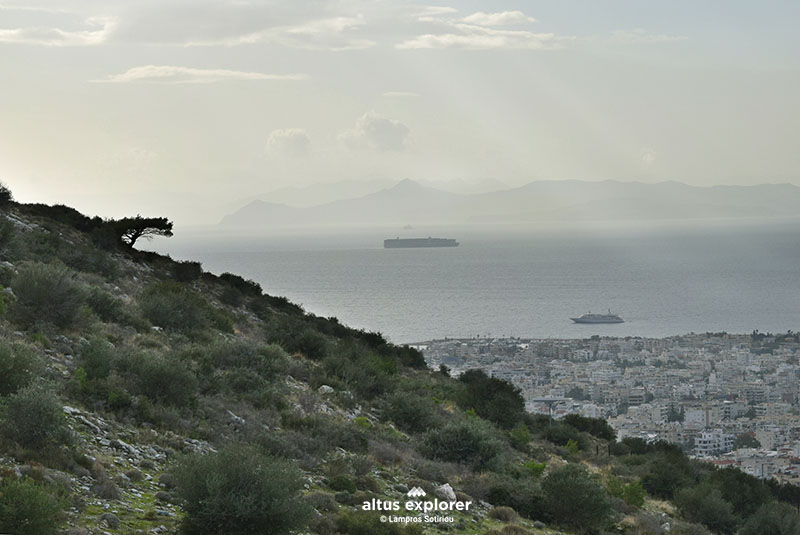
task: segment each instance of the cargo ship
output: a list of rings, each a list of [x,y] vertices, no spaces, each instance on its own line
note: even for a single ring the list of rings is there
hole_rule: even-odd
[[[621,317],[616,314],[611,313],[609,309],[608,314],[596,314],[590,313],[584,314],[579,317],[570,319],[576,323],[589,324],[602,324],[623,323],[624,321]]]
[[[446,238],[435,238],[431,237],[423,238],[398,238],[384,240],[384,248],[412,248],[435,247],[457,247],[460,243],[454,239]]]

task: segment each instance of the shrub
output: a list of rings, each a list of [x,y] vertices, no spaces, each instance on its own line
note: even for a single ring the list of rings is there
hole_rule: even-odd
[[[543,512],[543,495],[540,488],[535,479],[527,477],[513,478],[506,475],[494,474],[488,478],[488,486],[485,493],[486,500],[495,505],[509,507],[526,517],[532,519],[537,519],[541,517]]]
[[[584,532],[592,528],[598,528],[602,526],[610,514],[610,507],[603,487],[581,465],[569,464],[545,477],[542,483],[542,489],[544,493],[546,510],[549,516],[557,523],[572,527],[580,531]]]
[[[36,263],[25,266],[13,279],[11,285],[17,299],[14,305],[13,313],[16,320],[26,328],[39,323],[50,323],[63,328],[72,327],[77,320],[81,307],[84,303],[84,293],[81,286],[74,279],[73,273],[64,266]]]
[[[201,264],[199,262],[191,261],[178,261],[173,264],[173,274],[176,280],[180,282],[190,282],[200,278],[203,272]]]
[[[409,392],[398,392],[390,395],[386,398],[382,408],[382,416],[396,424],[402,430],[413,433],[426,431],[439,425],[441,421],[438,408],[431,398],[422,396]]]
[[[523,468],[527,474],[535,478],[541,477],[544,472],[546,468],[546,462],[538,463],[535,459],[531,459],[523,464]]]
[[[5,478],[0,481],[0,532],[18,535],[55,535],[58,531],[59,520],[62,512],[62,505],[60,501],[43,490],[30,479],[26,478],[17,480]]]
[[[462,462],[471,464],[478,468],[483,467],[499,454],[503,448],[503,443],[498,437],[498,433],[487,423],[478,419],[465,419],[465,420],[448,424],[441,429],[431,430],[423,436],[420,446],[420,451],[426,456],[433,459],[452,462]]]
[[[345,475],[339,475],[330,479],[329,486],[332,490],[337,491],[344,491],[348,492],[352,494],[356,492],[357,488],[355,482],[349,477]]]
[[[616,439],[616,433],[613,429],[604,419],[598,418],[590,418],[575,414],[569,414],[562,419],[564,423],[571,426],[580,431],[586,432],[592,435],[605,440],[612,441]]]
[[[786,504],[778,503],[770,503],[761,506],[745,523],[737,534],[742,535],[795,535],[800,532],[800,516],[795,509]]]
[[[181,284],[173,281],[165,281],[149,285],[144,291],[139,300],[139,305],[143,315],[153,324],[163,328],[187,334],[199,333],[211,327],[227,332],[232,332],[232,323],[230,318],[221,311],[215,310],[203,297]]]
[[[417,524],[404,526],[398,523],[380,522],[380,515],[361,511],[357,512],[348,511],[339,516],[336,524],[337,532],[349,535],[420,535],[424,532],[421,525]]]
[[[159,355],[147,353],[137,353],[122,362],[122,371],[132,380],[131,390],[136,393],[142,394],[154,401],[176,407],[187,407],[194,403],[198,390],[198,382],[196,377],[184,362],[171,355]]]
[[[43,372],[44,366],[37,354],[30,347],[20,344],[10,344],[6,342],[0,342],[0,395],[5,396],[12,394],[30,383]]]
[[[634,482],[626,484],[623,489],[623,493],[622,497],[627,504],[637,507],[642,507],[645,502],[646,493],[640,481],[634,481]]]
[[[506,429],[510,429],[521,421],[525,412],[525,403],[520,390],[509,382],[488,376],[481,370],[474,369],[464,372],[458,380],[466,386],[458,396],[456,400],[463,409],[474,409],[478,415],[493,422]]]
[[[127,320],[127,316],[125,306],[121,300],[116,298],[109,293],[98,288],[92,288],[86,296],[86,301],[91,310],[104,322],[116,322],[121,323]]]
[[[262,289],[260,284],[251,280],[247,280],[240,276],[226,272],[219,276],[219,279],[241,292],[242,294],[255,297],[258,297],[262,295]]]
[[[89,341],[82,343],[79,352],[78,364],[84,369],[87,379],[92,380],[104,379],[108,377],[110,373],[113,356],[112,345],[106,341],[98,338],[94,338]]]
[[[528,451],[528,446],[531,440],[531,435],[526,425],[522,423],[509,432],[509,438],[513,447],[523,452]]]
[[[0,183],[0,208],[5,208],[13,202],[13,197],[12,193],[9,188],[4,185],[5,184]]]
[[[489,517],[506,523],[515,522],[519,520],[519,516],[513,508],[505,506],[498,506],[491,509],[488,514]]]
[[[65,444],[70,441],[70,434],[62,408],[62,403],[53,391],[53,387],[50,383],[38,382],[23,388],[8,398],[5,414],[5,427],[9,437],[23,447],[41,451],[50,446]]]
[[[676,494],[674,501],[684,518],[689,521],[703,524],[714,532],[729,534],[734,532],[737,522],[733,509],[730,503],[724,500],[720,491],[706,484],[683,489]]]
[[[267,529],[271,534],[280,535],[305,527],[310,514],[310,507],[300,496],[304,481],[301,473],[291,462],[266,455],[256,448],[234,444],[225,447],[215,454],[189,456],[181,460],[175,472],[178,496],[183,500],[185,513],[184,527],[187,534],[232,535],[261,534]]]

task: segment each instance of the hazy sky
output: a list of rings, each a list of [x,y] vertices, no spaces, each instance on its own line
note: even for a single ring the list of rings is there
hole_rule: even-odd
[[[152,213],[188,222],[214,221],[240,199],[281,187],[350,179],[498,179],[512,185],[538,179],[676,180],[698,185],[800,182],[800,1],[648,0],[453,1],[430,4],[387,0],[75,1],[0,0],[0,177],[22,201],[61,202],[101,215]]]

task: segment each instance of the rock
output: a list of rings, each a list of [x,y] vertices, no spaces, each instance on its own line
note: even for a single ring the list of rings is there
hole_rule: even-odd
[[[112,529],[116,529],[121,523],[119,518],[115,514],[111,513],[103,513],[100,517],[100,523],[105,523],[108,528]]]
[[[67,535],[89,535],[89,531],[87,529],[79,527],[73,527],[67,531]]]
[[[404,494],[406,494],[409,490],[408,486],[404,484],[398,484],[394,486],[395,490]]]
[[[537,520],[532,523],[532,527],[536,528],[537,529],[542,529],[546,528],[546,524],[541,521]]]
[[[325,395],[334,393],[335,391],[331,386],[327,385],[322,385],[318,388],[318,392]]]
[[[455,493],[453,489],[449,483],[445,483],[445,484],[438,487],[434,490],[434,494],[438,497],[443,500],[450,501],[456,501],[456,497]]]
[[[239,425],[245,425],[246,422],[244,418],[238,416],[228,409],[227,412],[230,415],[232,420],[234,424]]]
[[[149,533],[165,533],[169,530],[163,525],[151,529]]]

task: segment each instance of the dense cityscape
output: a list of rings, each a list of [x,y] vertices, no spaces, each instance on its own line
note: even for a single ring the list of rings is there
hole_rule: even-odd
[[[800,413],[798,409],[798,389],[800,341],[797,334],[791,332],[777,335],[754,332],[748,335],[720,333],[691,334],[660,339],[594,337],[586,339],[475,338],[435,340],[420,346],[429,365],[435,368],[446,367],[453,376],[472,368],[481,368],[489,375],[510,381],[520,389],[530,412],[550,413],[557,419],[573,412],[587,417],[606,418],[617,433],[618,438],[637,437],[652,442],[661,440],[680,445],[688,454],[720,466],[734,466],[756,477],[800,484]]]

